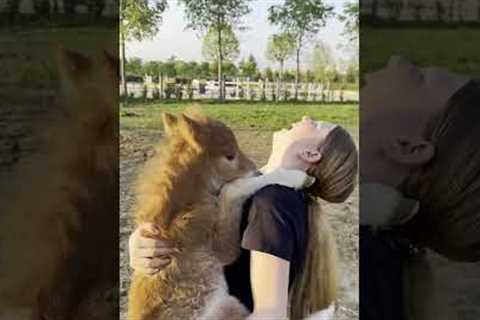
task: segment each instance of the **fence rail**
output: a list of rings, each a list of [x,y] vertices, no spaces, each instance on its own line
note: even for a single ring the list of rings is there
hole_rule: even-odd
[[[127,86],[128,96],[135,98],[143,98],[147,100],[173,99],[186,100],[216,99],[219,95],[219,88],[218,81],[206,81],[194,80],[189,84],[173,83],[169,83],[159,84],[148,81],[142,83],[128,82]],[[295,83],[283,83],[267,81],[244,81],[238,79],[234,81],[225,81],[225,100],[277,101],[287,101],[293,99],[295,95]],[[334,86],[330,83],[298,83],[297,99],[303,101],[334,102],[342,102],[347,101],[358,102],[359,98],[358,90],[348,90],[343,87]],[[123,96],[123,87],[121,84],[120,92]]]

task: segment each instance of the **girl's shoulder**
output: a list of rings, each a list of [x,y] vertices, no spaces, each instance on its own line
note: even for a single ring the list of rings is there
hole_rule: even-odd
[[[252,200],[257,203],[262,203],[274,205],[277,204],[283,204],[292,202],[299,203],[305,203],[306,201],[305,193],[301,190],[297,190],[293,188],[274,184],[275,185],[269,185],[263,188],[258,191],[253,195]]]
[[[299,217],[299,212],[305,212],[307,209],[307,199],[305,193],[301,190],[296,190],[292,188],[279,185],[270,185],[261,189],[254,194],[251,200],[251,206],[257,211],[259,211],[265,214],[272,214],[286,218],[290,216],[297,218]]]

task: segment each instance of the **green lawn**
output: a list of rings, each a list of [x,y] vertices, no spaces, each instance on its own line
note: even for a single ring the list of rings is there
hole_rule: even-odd
[[[116,41],[118,34],[116,28],[98,27],[80,27],[64,28],[60,27],[56,28],[52,28],[36,29],[28,29],[27,31],[5,32],[0,34],[0,44],[5,48],[12,46],[27,46],[36,50],[40,47],[46,45],[59,45],[68,48],[81,51],[87,53],[92,53],[101,50],[107,49],[113,52],[117,51],[118,42]]]
[[[409,28],[383,28],[373,29],[362,25],[361,32],[361,62],[360,64],[362,72],[369,72],[380,69],[387,63],[390,56],[395,55],[402,55],[408,58],[414,63],[425,66],[442,66],[456,72],[470,74],[470,75],[480,77],[480,47],[477,42],[480,38],[480,28],[443,28],[437,29],[425,27]]]
[[[307,115],[315,119],[337,123],[347,128],[356,130],[358,127],[358,105],[350,104],[331,104],[323,105],[310,103],[306,104],[297,103],[293,104],[247,103],[239,103],[217,104],[205,103],[203,104],[198,104],[206,115],[222,121],[231,127],[236,130],[244,130],[273,131],[286,127],[293,122],[299,120],[303,115]],[[128,106],[121,106],[120,111],[120,122],[122,129],[132,129],[136,128],[149,129],[162,129],[161,113],[166,112],[177,113],[182,111],[192,103],[156,104],[135,103]]]

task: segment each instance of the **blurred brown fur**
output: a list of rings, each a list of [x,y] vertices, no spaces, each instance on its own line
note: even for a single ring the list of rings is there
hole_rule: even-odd
[[[94,57],[89,57],[60,48],[57,57],[63,97],[64,115],[49,123],[43,123],[38,126],[43,138],[38,153],[20,160],[6,188],[2,192],[5,196],[0,205],[0,259],[1,263],[0,286],[0,319],[8,319],[26,310],[26,319],[33,317],[52,320],[63,319],[115,319],[118,311],[115,295],[118,282],[118,223],[118,169],[117,72],[117,60],[104,52]]]

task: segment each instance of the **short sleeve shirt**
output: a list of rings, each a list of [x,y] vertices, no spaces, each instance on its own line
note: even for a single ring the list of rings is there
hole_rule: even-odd
[[[250,283],[250,251],[260,251],[280,258],[290,262],[290,285],[301,268],[305,259],[308,236],[308,208],[306,195],[302,191],[298,191],[291,188],[277,185],[271,185],[260,190],[245,203],[240,229],[241,235],[241,256],[231,265],[225,267],[225,274],[230,294],[236,297],[252,311],[253,307],[253,302]]]

